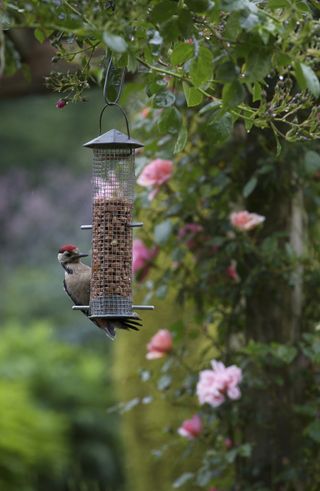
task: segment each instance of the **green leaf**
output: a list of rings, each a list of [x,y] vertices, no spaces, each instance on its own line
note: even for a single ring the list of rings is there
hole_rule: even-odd
[[[193,18],[190,11],[186,9],[179,10],[179,14],[176,22],[179,28],[181,35],[186,39],[192,36],[193,32]]]
[[[164,92],[159,92],[154,98],[154,106],[160,108],[166,108],[172,106],[175,102],[175,96],[172,92],[168,91],[162,91]]]
[[[162,23],[168,20],[170,20],[173,15],[177,13],[177,5],[178,4],[173,1],[168,0],[164,0],[156,5],[153,9],[150,16],[152,22],[157,23]]]
[[[157,287],[156,294],[157,298],[164,299],[166,296],[168,292],[168,286],[166,284],[162,284],[158,289]]]
[[[207,0],[185,0],[186,5],[193,11],[196,12],[206,12],[210,7],[210,2]]]
[[[245,91],[243,86],[238,80],[234,80],[233,82],[225,84],[223,88],[222,94],[223,104],[225,107],[230,108],[238,106],[243,100],[245,96]]]
[[[194,477],[194,474],[190,472],[183,474],[173,482],[173,488],[179,488]]]
[[[256,176],[252,176],[246,184],[243,189],[242,193],[245,198],[247,198],[254,190],[258,182],[258,180]]]
[[[239,35],[242,31],[240,24],[240,16],[238,12],[234,12],[229,16],[224,29],[224,36],[232,41],[236,41]]]
[[[43,30],[36,28],[34,31],[34,35],[38,42],[41,44],[46,40],[46,36]]]
[[[293,346],[284,345],[282,344],[272,343],[271,347],[272,349],[272,355],[276,358],[277,358],[286,364],[290,364],[293,361],[297,354],[297,349]]]
[[[168,20],[164,23],[162,25],[162,29],[161,33],[168,43],[169,42],[175,42],[176,40],[181,38],[181,34],[180,27],[177,21],[178,20],[177,16],[174,16]]]
[[[222,0],[221,5],[222,10],[229,11],[238,11],[245,10],[253,12],[257,12],[257,8],[256,5],[248,0]]]
[[[240,18],[240,25],[244,30],[249,31],[253,29],[254,27],[260,23],[260,19],[259,19],[258,15],[257,15],[253,13],[249,13],[249,15],[243,16],[243,14]]]
[[[304,162],[306,171],[309,175],[313,175],[316,172],[320,170],[320,156],[317,152],[313,151],[309,150],[311,151],[307,151],[304,157]]]
[[[193,56],[194,49],[193,45],[192,45],[185,43],[181,43],[177,45],[176,45],[170,57],[171,63],[174,65],[180,65],[184,63]]]
[[[299,85],[302,90],[308,89],[308,90],[314,97],[318,97],[320,94],[320,83],[318,78],[312,68],[303,63],[295,63],[295,75]]]
[[[204,106],[200,109],[199,114],[202,115],[206,113],[207,112],[212,111],[216,111],[222,105],[221,101],[212,101]]]
[[[162,376],[159,378],[157,385],[158,390],[163,391],[167,390],[170,386],[172,382],[172,378],[171,375],[166,374]]]
[[[176,154],[182,151],[184,148],[187,142],[188,138],[188,133],[187,129],[185,125],[182,125],[180,130],[178,136],[174,149],[174,154]]]
[[[305,432],[306,436],[307,435],[313,440],[318,443],[320,443],[320,421],[318,420],[316,420],[314,421],[306,427]]]
[[[252,448],[251,444],[247,443],[238,447],[238,454],[243,457],[245,458],[249,458],[251,456],[252,452]]]
[[[255,82],[253,86],[252,96],[253,98],[253,102],[259,101],[261,100],[262,90],[261,85],[257,82]]]
[[[129,52],[128,55],[127,68],[129,72],[134,73],[135,73],[138,67],[138,62],[135,55],[131,52]]]
[[[213,71],[212,60],[212,55],[211,51],[207,48],[200,46],[198,57],[193,60],[191,64],[190,70],[190,74],[192,82],[197,88],[210,80],[211,80]]]
[[[219,110],[219,113],[215,113],[214,117],[209,123],[209,127],[210,135],[214,143],[221,143],[226,141],[231,135],[233,127],[233,123],[232,119],[231,114],[227,112],[222,115]]]
[[[155,77],[157,78],[152,78],[146,88],[146,92],[148,96],[149,97],[151,97],[153,95],[165,90],[166,85],[167,87],[166,81],[161,78],[159,78]]]
[[[290,1],[288,0],[269,0],[268,4],[269,8],[274,9],[290,7]]]
[[[162,110],[158,123],[158,127],[161,133],[168,133],[175,134],[179,131],[181,123],[182,118],[180,112],[174,107],[170,107]]]
[[[209,483],[213,476],[213,473],[211,469],[206,466],[203,466],[197,473],[197,477],[196,482],[198,486],[202,487],[206,487]]]
[[[274,64],[279,66],[280,67],[285,67],[291,64],[292,63],[292,59],[288,54],[281,52],[275,52],[273,56]]]
[[[250,52],[247,59],[246,66],[246,77],[250,82],[262,81],[269,73],[271,69],[272,65],[271,55],[268,51],[256,49]]]
[[[125,40],[120,36],[112,34],[106,31],[103,34],[103,38],[104,42],[110,49],[119,53],[124,53],[127,49],[127,44]]]
[[[167,241],[171,235],[173,226],[171,220],[166,220],[158,224],[155,228],[154,235],[155,241],[157,244],[162,245],[167,242]]]
[[[215,76],[216,80],[224,82],[230,82],[237,78],[240,72],[238,65],[237,67],[232,61],[228,61],[219,65],[218,66]]]
[[[184,82],[183,83],[183,89],[186,100],[188,107],[191,107],[199,105],[202,101],[203,99],[203,95],[197,88],[193,87],[191,87],[188,83]]]

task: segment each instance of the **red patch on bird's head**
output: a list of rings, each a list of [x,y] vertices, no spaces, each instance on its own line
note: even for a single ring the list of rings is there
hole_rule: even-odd
[[[70,252],[74,251],[78,249],[77,246],[70,244],[66,244],[62,246],[61,246],[59,250],[59,253],[63,253],[67,251]]]

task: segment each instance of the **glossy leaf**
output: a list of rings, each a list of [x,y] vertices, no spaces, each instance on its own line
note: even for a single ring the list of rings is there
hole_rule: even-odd
[[[233,125],[231,114],[227,112],[221,115],[216,113],[214,117],[209,123],[209,129],[211,138],[213,143],[221,143],[227,140],[231,136]]]
[[[250,179],[246,184],[243,189],[243,191],[242,193],[245,198],[247,198],[254,190],[258,182],[258,180],[256,176],[254,176],[250,178]]]
[[[213,72],[212,59],[212,54],[209,49],[204,47],[200,47],[198,57],[193,60],[191,64],[190,73],[191,79],[193,84],[198,87],[204,84],[209,81],[212,77]]]
[[[233,82],[225,84],[222,93],[223,105],[226,107],[231,108],[239,105],[244,99],[245,95],[245,91],[243,85],[237,80],[233,81]]]
[[[188,84],[184,82],[183,85],[183,89],[186,100],[188,107],[191,107],[199,105],[202,101],[203,99],[203,94],[197,89],[198,88],[192,87]]]
[[[295,68],[295,74],[300,87],[303,90],[307,89],[314,97],[318,97],[320,94],[320,83],[318,78],[312,68],[307,65],[303,63],[296,63]]]
[[[125,52],[127,49],[127,44],[125,40],[120,36],[112,34],[106,31],[105,31],[103,35],[103,39],[106,45],[112,50],[116,52],[121,53]]]
[[[172,232],[173,225],[171,220],[166,220],[156,225],[154,232],[154,234],[155,242],[160,245],[164,244],[169,238]]]
[[[175,96],[172,92],[168,91],[163,91],[165,92],[159,92],[154,98],[154,106],[157,107],[162,108],[166,108],[172,106],[175,102]]]
[[[170,57],[171,61],[174,65],[180,65],[184,63],[193,56],[194,48],[192,45],[185,43],[181,43],[176,45]]]
[[[187,129],[185,125],[182,125],[180,130],[178,136],[174,149],[174,154],[176,154],[180,152],[184,149],[188,139],[188,133]]]

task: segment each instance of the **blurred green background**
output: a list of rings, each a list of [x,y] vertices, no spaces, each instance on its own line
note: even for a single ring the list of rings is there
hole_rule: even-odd
[[[87,103],[68,106],[61,111],[55,108],[56,96],[29,96],[0,102],[0,174],[1,270],[2,284],[0,302],[2,316],[0,354],[0,489],[7,491],[76,491],[133,491],[166,490],[186,456],[175,448],[163,447],[167,432],[176,431],[175,417],[165,400],[149,405],[156,396],[147,382],[143,384],[139,376],[140,367],[146,366],[145,345],[157,329],[168,326],[175,317],[172,306],[157,304],[157,311],[143,315],[145,328],[141,333],[120,333],[115,343],[111,342],[78,312],[73,312],[62,287],[63,273],[55,258],[62,243],[75,243],[84,251],[89,251],[91,244],[90,232],[80,230],[80,225],[91,221],[91,152],[81,146],[98,133],[98,114],[103,101],[99,91],[92,91]],[[123,128],[118,114],[110,111],[103,122],[106,131],[112,127]],[[144,287],[136,285],[136,301],[142,300],[145,294]],[[164,453],[176,456],[167,460],[165,466],[159,458]],[[155,362],[151,370],[156,371],[159,365]],[[184,414],[183,408],[179,415],[179,422]]]

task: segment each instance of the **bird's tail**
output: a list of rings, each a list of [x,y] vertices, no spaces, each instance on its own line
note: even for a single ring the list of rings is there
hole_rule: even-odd
[[[95,324],[100,328],[104,330],[105,334],[112,340],[114,340],[116,333],[115,329],[124,329],[129,330],[131,329],[137,331],[139,330],[139,327],[142,327],[141,319],[137,316],[133,318],[122,318],[104,319],[102,318],[94,320]]]
[[[106,319],[100,318],[102,319],[95,319],[95,323],[98,327],[102,329],[109,338],[109,339],[114,340],[116,334],[115,329],[116,326],[113,321]]]

